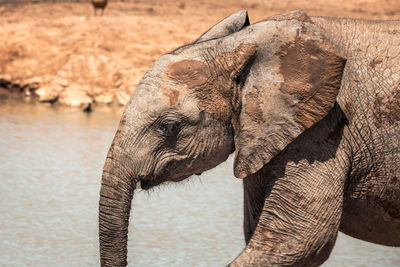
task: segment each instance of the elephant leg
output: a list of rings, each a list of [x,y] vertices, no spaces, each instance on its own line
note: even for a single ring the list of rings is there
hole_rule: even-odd
[[[350,166],[350,159],[346,140],[340,131],[338,135],[322,130],[319,125],[300,138],[261,170],[258,178],[268,182],[257,183],[265,188],[265,199],[257,225],[246,247],[230,266],[317,266],[323,263],[328,257],[335,243],[342,215],[344,186]],[[260,194],[252,191],[258,184],[245,186],[245,199],[250,205],[257,202],[250,199]],[[255,209],[247,209],[247,217],[251,223],[245,224],[249,230],[253,227],[250,214],[259,209],[256,205]]]
[[[321,264],[327,259],[336,240],[342,214],[343,192],[343,183],[344,177],[335,177],[323,172],[324,166],[319,166],[305,173],[291,168],[293,174],[282,177],[276,181],[269,196],[267,197],[256,227],[253,234],[254,222],[251,210],[247,209],[245,228],[247,228],[246,237],[247,246],[243,252],[237,259],[232,266],[257,266],[288,265],[299,265],[312,266]]]
[[[255,230],[259,220],[264,204],[265,197],[266,193],[266,187],[264,184],[267,180],[263,177],[258,174],[254,174],[247,177],[243,180],[244,198],[244,225],[243,223],[244,231],[244,235],[246,244],[248,244]]]

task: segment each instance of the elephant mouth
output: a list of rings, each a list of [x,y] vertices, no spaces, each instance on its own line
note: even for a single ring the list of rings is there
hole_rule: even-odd
[[[141,189],[146,190],[148,190],[164,182],[164,180],[158,179],[140,179],[140,185]]]
[[[179,161],[182,165],[182,161],[172,160],[165,164],[161,164],[160,166],[163,170],[162,169],[161,173],[155,174],[153,171],[153,174],[148,176],[143,176],[139,178],[140,182],[140,185],[143,190],[148,190],[163,183],[168,181],[173,182],[179,182],[193,175],[193,173],[189,174],[187,170],[185,171],[180,170],[177,166]],[[196,172],[197,175],[201,174],[201,172]]]
[[[146,190],[148,190],[163,183],[164,182],[168,181],[175,182],[179,182],[191,176],[192,175],[181,175],[183,176],[179,176],[176,178],[166,180],[164,179],[154,177],[153,179],[145,179],[147,178],[140,179],[140,183],[141,189]]]

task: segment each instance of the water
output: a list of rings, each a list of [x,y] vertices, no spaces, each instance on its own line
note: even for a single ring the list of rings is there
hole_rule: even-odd
[[[0,95],[0,266],[99,266],[97,226],[98,195],[102,168],[107,151],[117,127],[121,109],[111,108],[96,109],[92,114],[85,114],[77,110],[51,107],[46,105],[26,102]],[[129,262],[131,266],[224,266],[237,256],[244,246],[242,230],[242,188],[240,180],[233,178],[231,159],[213,170],[182,183],[161,187],[150,192],[138,192],[135,196],[129,231]],[[400,249],[380,246],[357,240],[340,234],[332,255],[323,266],[400,266]]]

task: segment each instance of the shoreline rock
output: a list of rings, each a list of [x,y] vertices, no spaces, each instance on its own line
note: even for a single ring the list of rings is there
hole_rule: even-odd
[[[104,105],[117,104],[120,106],[125,106],[129,100],[130,95],[121,90],[108,91],[101,88],[93,89],[88,85],[82,85],[68,82],[67,80],[55,80],[58,82],[48,85],[40,86],[41,78],[37,77],[28,81],[32,83],[23,83],[13,82],[9,80],[12,76],[8,75],[0,75],[0,93],[19,95],[22,97],[28,97],[34,100],[36,100],[42,103],[52,103],[50,104],[58,103],[65,106],[70,107],[86,108],[93,105]]]
[[[83,107],[93,102],[93,99],[87,95],[87,86],[83,87],[78,85],[79,84],[71,84],[70,86],[66,88],[62,91],[60,93],[58,96],[58,101],[60,104],[72,107]]]
[[[53,102],[57,101],[60,93],[60,92],[65,88],[59,85],[50,85],[52,86],[47,86],[41,87],[35,90],[34,93],[38,98],[39,102],[49,102],[53,103]]]

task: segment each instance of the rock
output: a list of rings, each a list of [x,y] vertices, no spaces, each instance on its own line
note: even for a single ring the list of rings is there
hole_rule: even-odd
[[[97,103],[107,104],[112,103],[114,99],[114,95],[110,93],[105,93],[98,95],[94,97],[94,101]]]
[[[123,82],[123,77],[121,73],[117,72],[112,75],[112,79],[113,85],[117,88],[121,86]]]
[[[60,92],[64,89],[62,86],[58,85],[50,85],[52,86],[47,86],[41,87],[38,89],[34,91],[34,94],[38,96],[40,102],[52,102],[56,101],[59,96]]]
[[[10,82],[12,79],[11,75],[7,74],[0,74],[0,79]]]
[[[53,84],[57,84],[61,86],[66,87],[69,85],[69,81],[67,79],[61,78],[57,77],[59,78],[55,78],[53,81]]]
[[[57,76],[59,77],[63,77],[63,78],[68,76],[68,72],[61,70],[59,72],[58,70]]]
[[[28,80],[27,83],[32,84],[40,84],[44,81],[43,80],[41,77],[37,76],[35,77],[34,77]]]
[[[26,90],[26,87],[23,91],[24,96],[28,96],[27,97],[31,96],[31,92],[28,87]]]
[[[76,107],[81,107],[86,106],[90,103],[92,103],[92,98],[91,98],[87,95],[87,91],[85,87],[77,84],[71,84],[70,86],[66,88],[60,93],[59,98],[59,103],[67,106]]]
[[[129,95],[122,91],[119,91],[116,95],[117,102],[121,105],[124,106],[128,103],[130,97],[129,96]]]

